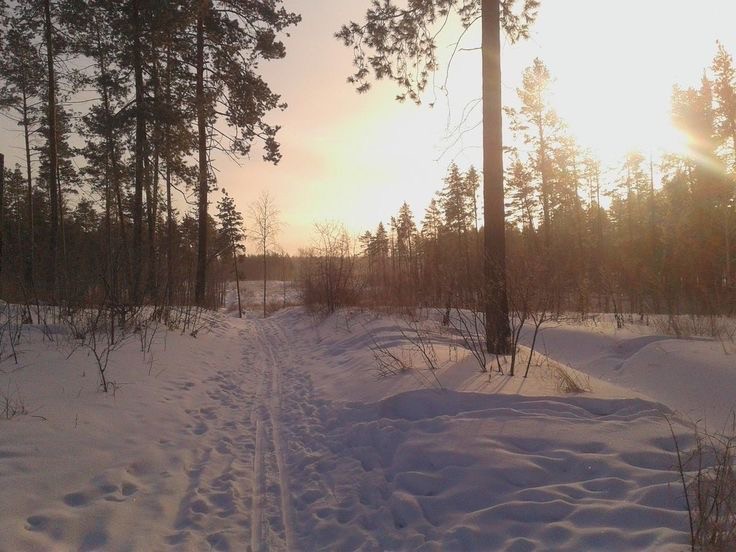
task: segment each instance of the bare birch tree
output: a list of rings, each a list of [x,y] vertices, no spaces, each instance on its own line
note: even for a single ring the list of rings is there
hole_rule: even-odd
[[[263,316],[266,317],[267,313],[267,272],[268,256],[269,250],[276,246],[276,237],[281,229],[280,212],[277,208],[273,199],[268,192],[264,191],[257,200],[249,208],[249,215],[251,228],[249,233],[254,241],[258,244],[259,250],[262,256],[263,282]]]

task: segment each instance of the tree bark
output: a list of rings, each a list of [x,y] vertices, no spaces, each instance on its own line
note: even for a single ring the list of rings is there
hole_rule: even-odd
[[[153,155],[152,168],[149,172],[146,203],[147,207],[148,251],[148,263],[147,288],[151,297],[158,301],[158,256],[156,234],[158,215],[159,187],[159,175],[161,132],[160,112],[161,104],[161,94],[158,67],[159,62],[157,53],[158,45],[153,43],[154,57],[152,64],[152,74],[151,78],[153,87],[154,95],[153,103],[158,113],[154,118],[152,131],[153,147]]]
[[[30,124],[28,113],[27,93],[24,84],[23,94],[22,98],[23,102],[23,120],[25,153],[27,186],[27,236],[24,278],[29,290],[34,290],[34,279],[33,272],[34,266],[35,244],[33,201],[32,175],[31,162],[30,137]]]
[[[48,157],[49,161],[48,180],[50,211],[49,249],[47,253],[46,276],[49,289],[52,299],[56,299],[56,268],[58,232],[59,206],[57,191],[58,154],[57,139],[56,116],[55,73],[50,0],[44,0],[46,53],[47,55],[47,76],[48,80],[47,95],[48,141]]]
[[[141,18],[139,0],[132,0],[133,51],[133,58],[135,89],[136,116],[135,151],[135,170],[133,216],[133,250],[132,261],[133,282],[132,299],[135,304],[140,304],[142,300],[141,292],[143,231],[142,221],[143,215],[143,191],[145,175],[144,163],[146,132],[145,124],[143,68],[141,37]]]
[[[2,293],[2,281],[3,259],[4,222],[4,189],[5,179],[4,156],[1,152],[0,155],[0,293]]]
[[[197,16],[196,43],[196,101],[198,133],[199,167],[198,198],[198,249],[195,291],[195,303],[203,307],[205,301],[207,256],[207,217],[208,183],[207,144],[206,127],[204,87],[204,19],[208,5],[208,0],[201,0]]]
[[[239,273],[238,266],[237,251],[235,247],[233,247],[233,252],[234,268],[236,280],[236,287],[238,304],[238,308],[239,318],[242,318],[242,312],[241,295],[239,281]]]
[[[500,51],[500,0],[482,0],[482,69],[483,91],[483,126],[484,258],[486,333],[488,353],[505,354],[509,352],[511,331],[509,326],[505,262],[505,214],[503,180],[502,117],[502,101]]]

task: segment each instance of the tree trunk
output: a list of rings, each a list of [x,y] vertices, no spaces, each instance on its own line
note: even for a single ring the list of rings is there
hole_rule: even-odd
[[[173,298],[173,229],[174,231],[171,187],[171,173],[170,160],[167,158],[166,169],[166,187],[167,209],[167,277],[166,286],[166,304],[171,307]],[[167,155],[169,155],[168,150],[168,143],[167,146]]]
[[[1,152],[0,155],[0,295],[2,291],[3,247],[4,233],[4,185],[5,179],[4,156]]]
[[[23,101],[23,117],[22,122],[24,130],[24,139],[26,163],[27,193],[27,241],[25,246],[26,250],[24,278],[26,285],[30,291],[34,289],[34,278],[33,273],[35,249],[35,235],[34,224],[33,201],[32,173],[31,164],[30,133],[30,122],[28,116],[27,94],[24,86],[22,99]]]
[[[163,154],[166,167],[165,177],[166,195],[166,254],[167,258],[166,271],[166,305],[171,307],[173,298],[173,230],[174,228],[172,198],[171,173],[171,142],[170,138],[171,134],[170,124],[167,119],[166,125],[163,130]],[[168,108],[171,104],[171,75],[172,61],[170,40],[167,40],[165,79],[165,102]]]
[[[132,299],[135,304],[140,304],[142,300],[141,292],[143,231],[142,221],[143,215],[143,191],[145,175],[144,164],[146,132],[145,123],[143,68],[141,37],[141,18],[139,0],[132,0],[133,50],[133,58],[135,89],[136,116],[135,153],[135,170],[133,216],[133,260],[132,264],[133,282]]]
[[[158,301],[158,260],[156,234],[156,229],[158,217],[160,145],[161,141],[161,129],[160,116],[161,94],[158,70],[157,44],[153,43],[154,57],[152,64],[152,82],[154,93],[153,103],[158,113],[154,119],[154,126],[152,131],[153,145],[153,154],[152,171],[149,175],[149,184],[146,189],[147,193],[148,261],[147,287],[151,297]]]
[[[113,252],[112,229],[112,220],[113,194],[114,194],[120,232],[121,242],[119,251],[121,251],[124,281],[128,290],[132,284],[132,278],[130,256],[119,178],[120,171],[117,162],[117,156],[114,133],[114,116],[111,109],[109,92],[106,84],[103,84],[100,91],[105,119],[105,141],[107,161],[105,169],[106,175],[106,221],[108,237],[108,248],[107,255],[109,267],[109,284],[111,288],[113,301],[120,301],[121,286],[115,261],[117,257]],[[97,34],[98,60],[100,75],[100,82],[108,83],[108,73],[107,62],[101,39],[99,28]]]
[[[484,245],[484,268],[486,299],[486,336],[488,353],[505,354],[509,352],[511,331],[509,326],[505,262],[505,216],[503,178],[502,119],[502,104],[500,50],[500,0],[482,0],[482,69],[483,91],[483,129]]]
[[[196,43],[196,101],[198,133],[199,167],[198,198],[198,250],[195,289],[195,303],[202,306],[205,302],[207,256],[207,217],[208,183],[207,142],[206,129],[204,86],[204,19],[208,4],[206,0],[201,0],[197,16]]]
[[[264,239],[263,248],[263,316],[265,319],[267,315],[266,304],[267,290],[266,292],[267,282],[267,252],[265,240]]]
[[[236,288],[237,292],[238,308],[239,318],[242,318],[242,312],[241,295],[239,283],[239,275],[237,255],[237,250],[233,247],[233,253],[234,267],[236,279]]]
[[[58,210],[57,183],[58,157],[56,119],[55,73],[50,0],[44,0],[46,54],[47,58],[47,77],[48,81],[47,94],[48,142],[48,157],[49,163],[48,178],[50,213],[49,248],[47,255],[46,274],[48,289],[52,298],[56,300],[56,255],[58,236],[58,224],[59,214]]]
[[[544,244],[547,250],[544,256],[548,256],[551,243],[551,229],[550,206],[550,194],[548,178],[548,170],[547,141],[545,136],[543,122],[542,123],[543,113],[540,114],[538,129],[540,165],[541,189],[543,208],[544,234]]]

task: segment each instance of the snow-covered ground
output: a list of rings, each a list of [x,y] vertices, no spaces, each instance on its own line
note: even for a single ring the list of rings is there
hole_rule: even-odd
[[[267,311],[271,312],[284,307],[301,304],[301,291],[293,281],[267,280],[266,285],[266,299]],[[263,313],[263,280],[245,280],[240,282],[241,304],[244,310],[255,315]],[[237,314],[237,293],[235,284],[233,281],[228,287],[226,296],[227,312]]]
[[[28,412],[0,422],[0,550],[589,550],[687,550],[688,524],[667,417],[671,418],[684,447],[691,443],[691,430],[677,413],[708,419],[711,427],[726,420],[736,383],[736,372],[729,349],[717,341],[671,339],[603,327],[561,326],[545,329],[538,347],[550,357],[534,359],[529,379],[479,372],[477,365],[452,336],[438,331],[430,337],[438,369],[431,374],[406,340],[409,330],[399,318],[345,311],[322,320],[295,306],[264,318],[215,316],[210,328],[194,338],[174,331],[157,334],[151,357],[142,355],[139,342],[131,341],[113,354],[108,374],[116,382],[116,394],[100,394],[93,360],[80,351],[73,355],[44,340],[40,332],[29,328],[21,344],[18,365],[9,360],[0,364],[2,393]],[[373,350],[379,345],[397,352],[410,370],[378,380]],[[590,385],[591,392],[574,395],[559,392],[555,360],[568,365],[568,373]]]

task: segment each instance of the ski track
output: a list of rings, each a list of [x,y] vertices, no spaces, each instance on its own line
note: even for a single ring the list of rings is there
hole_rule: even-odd
[[[173,532],[164,541],[169,545],[183,549],[241,550],[244,545],[254,552],[270,550],[296,550],[293,508],[287,467],[285,442],[281,425],[282,393],[282,351],[288,351],[284,335],[269,321],[244,321],[239,333],[242,352],[239,365],[219,369],[206,380],[208,402],[199,409],[187,411],[191,418],[190,430],[201,443],[187,472],[189,484],[180,503]]]
[[[247,369],[229,370],[222,367],[203,382],[209,387],[206,393],[207,403],[200,408],[189,411],[192,421],[190,430],[201,443],[193,466],[188,470],[189,486],[180,503],[173,533],[164,540],[167,544],[184,549],[208,548],[214,550],[236,550],[244,543],[251,542],[252,525],[255,499],[258,495],[258,480],[253,475],[251,466],[257,465],[257,420],[251,415],[242,415],[257,404],[255,374]],[[241,329],[243,350],[241,366],[254,365],[252,358],[256,352]]]
[[[270,381],[271,385],[268,404],[271,426],[272,446],[276,463],[278,488],[280,497],[281,517],[281,524],[283,528],[285,545],[287,550],[295,550],[294,543],[294,527],[288,471],[286,466],[285,449],[281,427],[282,388],[281,383],[281,362],[274,350],[273,342],[276,335],[282,336],[272,322],[263,322],[270,332],[263,331],[264,348],[267,354],[268,361],[265,366],[270,366],[271,377]],[[287,343],[283,339],[282,344]]]

